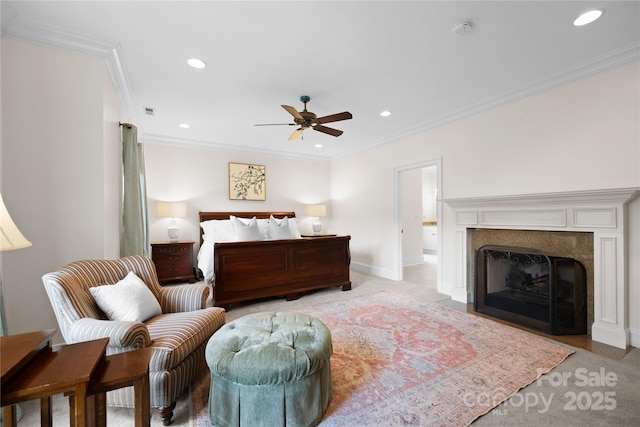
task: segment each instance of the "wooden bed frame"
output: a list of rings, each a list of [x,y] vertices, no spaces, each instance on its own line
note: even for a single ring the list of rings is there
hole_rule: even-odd
[[[351,289],[349,271],[350,261],[349,236],[318,236],[299,239],[214,243],[214,272],[213,299],[214,305],[227,308],[229,304],[266,297],[284,296],[288,300],[298,299],[303,293],[311,290],[334,286],[346,291]],[[245,218],[269,219],[272,214],[276,218],[295,217],[295,212],[199,212],[200,221],[229,219],[230,215]],[[203,243],[202,229],[199,243]]]

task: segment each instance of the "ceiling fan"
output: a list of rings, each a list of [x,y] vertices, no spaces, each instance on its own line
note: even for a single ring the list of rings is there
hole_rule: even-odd
[[[343,112],[321,117],[317,117],[317,115],[312,112],[307,111],[307,104],[311,98],[306,95],[300,96],[300,101],[304,103],[304,107],[303,111],[298,112],[295,108],[287,105],[282,105],[283,108],[292,115],[294,119],[294,123],[264,124],[257,124],[254,126],[268,126],[279,125],[300,126],[291,135],[288,139],[293,140],[297,139],[308,128],[337,137],[343,134],[343,131],[325,126],[323,124],[345,120],[352,119],[352,114],[349,112]]]

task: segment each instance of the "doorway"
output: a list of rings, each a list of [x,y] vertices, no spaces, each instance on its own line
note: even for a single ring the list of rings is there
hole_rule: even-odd
[[[441,159],[409,165],[395,168],[395,216],[397,241],[396,274],[397,279],[419,284],[430,283],[434,288],[441,283],[442,262],[441,258],[441,229],[442,225],[438,218],[442,218],[441,205]]]

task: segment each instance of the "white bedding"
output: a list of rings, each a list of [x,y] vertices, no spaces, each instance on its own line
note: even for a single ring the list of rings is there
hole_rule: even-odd
[[[259,236],[259,240],[270,240],[301,238],[296,219],[290,218],[277,219],[272,216],[268,219],[242,218],[231,216],[229,220],[213,220],[200,222],[203,232],[203,242],[198,252],[197,259],[197,266],[202,271],[206,283],[211,283],[214,279],[213,261],[214,257],[214,243],[219,242],[225,242],[257,240],[255,237]],[[256,230],[249,230],[255,226]]]
[[[213,281],[214,276],[213,267],[214,241],[210,240],[204,240],[199,250],[197,257],[197,265],[204,275],[205,283],[209,283]]]

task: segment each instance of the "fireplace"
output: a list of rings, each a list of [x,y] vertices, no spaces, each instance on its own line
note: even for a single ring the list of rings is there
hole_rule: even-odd
[[[444,249],[443,256],[451,255],[448,260],[443,261],[444,270],[443,277],[451,281],[450,293],[455,301],[470,302],[475,299],[475,249],[470,239],[470,230],[491,229],[509,230],[519,234],[529,230],[551,232],[555,235],[576,232],[591,236],[592,241],[588,255],[589,263],[579,260],[587,271],[588,316],[587,320],[588,332],[594,341],[625,349],[630,344],[632,332],[629,327],[628,275],[628,236],[631,229],[628,212],[628,204],[640,194],[640,188],[611,189],[485,197],[450,198],[442,200],[450,207],[454,226],[451,231],[444,229],[444,235],[450,236],[451,246]],[[565,254],[550,254],[547,248],[527,242],[504,241],[500,242],[491,241],[486,243],[539,248],[549,255],[565,257]]]
[[[534,248],[526,248],[492,245],[485,245],[478,250],[476,256],[476,271],[474,307],[475,311],[555,335],[587,334],[587,272],[580,262],[572,258],[549,256],[542,251]]]

